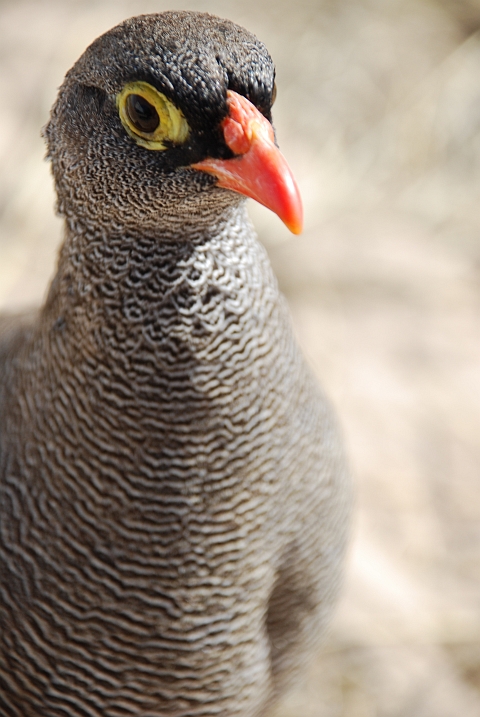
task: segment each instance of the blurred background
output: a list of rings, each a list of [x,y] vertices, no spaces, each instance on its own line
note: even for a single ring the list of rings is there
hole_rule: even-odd
[[[302,237],[290,236],[276,217],[252,203],[251,213],[291,307],[296,332],[308,359],[336,407],[343,428],[356,487],[357,507],[343,597],[325,644],[300,687],[283,701],[277,717],[479,717],[480,709],[480,0],[233,0],[193,2],[186,0],[0,0],[0,243],[0,309],[13,310],[41,302],[52,273],[61,236],[61,222],[53,213],[54,196],[40,132],[65,72],[94,38],[128,16],[174,8],[205,10],[230,18],[252,30],[265,42],[276,62],[278,93],[274,116],[280,145],[298,179],[305,203],[306,227]]]

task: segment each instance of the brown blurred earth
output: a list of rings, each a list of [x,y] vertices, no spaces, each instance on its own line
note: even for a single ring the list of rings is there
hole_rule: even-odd
[[[53,212],[54,195],[39,133],[64,73],[96,36],[129,15],[175,8],[207,10],[239,22],[255,32],[268,46],[277,66],[278,99],[274,111],[279,142],[298,179],[305,202],[306,230],[300,238],[290,236],[273,215],[252,204],[252,215],[290,304],[297,335],[309,360],[336,407],[343,426],[357,493],[357,507],[344,593],[325,645],[298,690],[286,698],[276,717],[479,717],[480,705],[480,0],[295,0],[172,2],[141,0],[0,0],[0,309],[16,309],[40,302],[53,271],[62,225]]]

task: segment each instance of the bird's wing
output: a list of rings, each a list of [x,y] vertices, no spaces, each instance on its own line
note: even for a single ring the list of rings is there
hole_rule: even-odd
[[[20,314],[4,314],[0,315],[0,415],[3,402],[3,391],[7,377],[7,365],[12,358],[20,349],[30,334],[38,318],[38,311],[33,310]]]
[[[38,310],[33,310],[19,314],[0,314],[0,377],[2,374],[2,369],[7,359],[20,345],[31,331],[38,317]]]

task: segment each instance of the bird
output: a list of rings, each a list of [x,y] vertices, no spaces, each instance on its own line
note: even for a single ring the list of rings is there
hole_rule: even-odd
[[[351,503],[350,478],[336,417],[295,342],[288,308],[246,210],[247,196],[267,206],[296,234],[302,230],[302,205],[295,179],[277,145],[271,113],[276,91],[274,64],[263,42],[235,23],[206,13],[172,11],[129,18],[95,40],[66,75],[44,131],[64,234],[55,275],[40,310],[0,318],[0,710],[2,717],[259,717],[269,711],[304,672],[328,624],[341,585]]]

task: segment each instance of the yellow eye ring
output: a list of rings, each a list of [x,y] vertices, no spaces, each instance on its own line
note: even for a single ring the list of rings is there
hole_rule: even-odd
[[[122,124],[127,132],[139,145],[152,150],[165,150],[169,148],[164,141],[174,144],[183,144],[187,139],[189,132],[189,126],[181,111],[164,95],[148,83],[141,81],[127,83],[116,98],[116,103]]]

